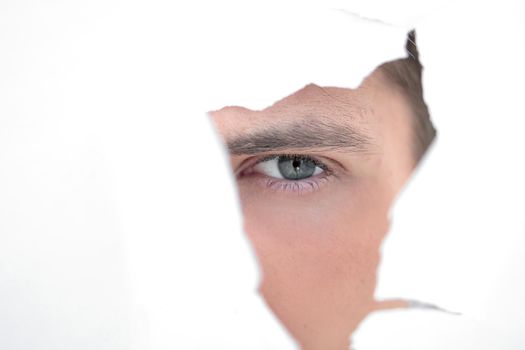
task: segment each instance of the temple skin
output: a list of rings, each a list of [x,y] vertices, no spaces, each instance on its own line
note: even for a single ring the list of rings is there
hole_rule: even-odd
[[[263,272],[260,290],[269,306],[300,345],[306,350],[349,349],[351,333],[369,313],[378,309],[401,307],[405,305],[403,301],[375,301],[373,296],[376,282],[376,272],[380,259],[380,245],[389,228],[388,213],[394,199],[409,177],[416,164],[411,147],[412,132],[410,107],[402,94],[391,86],[380,70],[376,70],[356,89],[325,87],[310,84],[259,112],[238,106],[227,107],[210,113],[219,133],[230,148],[232,170],[236,176],[244,218],[245,231],[253,245]],[[314,158],[331,169],[315,177],[296,182],[273,178],[258,170],[257,164],[272,155],[302,155]],[[347,134],[352,134],[342,141],[338,126]],[[312,135],[313,142],[308,142],[307,135]]]

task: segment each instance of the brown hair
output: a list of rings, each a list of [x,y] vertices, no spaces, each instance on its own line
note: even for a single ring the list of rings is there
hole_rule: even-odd
[[[406,44],[407,58],[392,61],[382,64],[379,68],[394,85],[399,88],[408,101],[412,109],[413,113],[412,123],[414,134],[412,139],[415,158],[418,162],[424,154],[436,135],[436,131],[431,121],[428,109],[423,97],[422,76],[423,67],[419,60],[419,55],[415,39],[415,30],[408,32]]]

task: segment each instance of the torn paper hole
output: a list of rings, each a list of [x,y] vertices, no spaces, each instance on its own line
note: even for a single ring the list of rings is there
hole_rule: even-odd
[[[230,106],[211,112],[212,119],[229,152],[232,169],[235,175],[244,216],[244,227],[257,255],[262,271],[261,293],[268,305],[302,348],[348,348],[350,334],[371,311],[396,308],[422,308],[440,310],[437,306],[426,303],[394,299],[375,302],[374,295],[380,245],[389,228],[388,212],[393,200],[434,138],[435,132],[424,101],[421,83],[421,70],[414,31],[406,36],[406,57],[383,63],[365,78],[357,89],[310,84],[260,111],[237,106]]]

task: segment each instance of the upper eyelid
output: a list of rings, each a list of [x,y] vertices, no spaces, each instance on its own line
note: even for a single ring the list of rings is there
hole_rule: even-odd
[[[246,159],[235,169],[234,174],[237,177],[247,170],[252,168],[261,162],[270,160],[280,156],[296,156],[308,158],[314,160],[317,166],[319,166],[326,172],[331,174],[335,172],[333,167],[336,167],[326,163],[333,163],[342,169],[347,170],[339,162],[330,158],[310,154],[292,153],[276,153],[274,154],[269,154],[257,156],[253,156]]]
[[[315,165],[320,167],[324,169],[329,167],[323,162],[319,160],[315,157],[310,155],[302,154],[275,154],[273,155],[268,155],[268,156],[258,160],[251,166],[253,166],[266,161],[272,160],[279,157],[296,157],[305,158],[313,160]]]

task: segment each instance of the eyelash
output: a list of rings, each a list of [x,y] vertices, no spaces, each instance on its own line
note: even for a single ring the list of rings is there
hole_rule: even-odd
[[[331,168],[317,158],[312,156],[301,154],[276,154],[247,160],[248,165],[238,172],[238,179],[245,179],[253,177],[258,183],[268,190],[275,192],[297,194],[305,194],[314,192],[318,190],[331,180],[333,176],[333,172]],[[315,165],[323,170],[323,172],[317,175],[300,180],[290,180],[271,177],[254,171],[253,169],[257,164],[274,159],[279,157],[295,157],[312,160]]]

